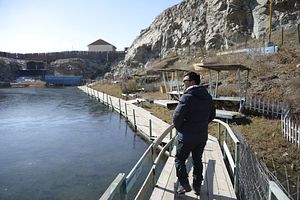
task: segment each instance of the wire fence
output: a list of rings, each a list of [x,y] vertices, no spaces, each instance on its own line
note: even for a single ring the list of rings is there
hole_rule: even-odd
[[[270,181],[274,181],[281,191],[282,191],[291,199],[295,200],[299,200],[299,192],[300,186],[299,181],[299,177],[289,177],[286,172],[286,176],[282,176],[276,171],[270,171],[264,162],[258,159],[257,155],[254,151],[249,145],[244,138],[240,133],[240,132],[237,126],[232,127],[234,132],[240,141],[240,163],[239,170],[240,177],[239,182],[238,199],[245,200],[251,199],[252,200],[266,200],[270,199]]]

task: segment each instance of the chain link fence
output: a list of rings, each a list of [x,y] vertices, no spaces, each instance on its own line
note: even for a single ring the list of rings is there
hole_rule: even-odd
[[[269,181],[274,181],[285,194],[291,199],[295,200],[299,200],[299,178],[296,182],[291,179],[286,179],[283,181],[279,181],[277,177],[279,175],[275,172],[271,172],[268,168],[265,163],[258,159],[256,153],[249,145],[241,134],[237,126],[233,126],[232,129],[240,141],[240,162],[239,171],[240,175],[239,184],[238,199],[243,200],[269,200]]]

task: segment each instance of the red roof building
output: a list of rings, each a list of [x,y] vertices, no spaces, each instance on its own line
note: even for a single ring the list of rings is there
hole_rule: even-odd
[[[88,45],[88,51],[103,52],[107,52],[116,51],[116,47],[113,45],[101,39],[99,39],[97,40],[92,43]]]

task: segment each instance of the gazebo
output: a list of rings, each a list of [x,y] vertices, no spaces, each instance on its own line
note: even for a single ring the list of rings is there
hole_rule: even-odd
[[[242,112],[244,108],[244,103],[246,99],[246,95],[247,91],[248,83],[250,68],[240,64],[214,64],[196,63],[195,65],[194,63],[194,68],[197,72],[198,71],[208,70],[209,78],[209,91],[215,101],[226,101],[239,102],[239,112]],[[236,78],[237,82],[236,87],[237,91],[237,95],[232,95],[222,96],[218,95],[218,88],[220,76],[220,73],[225,71],[231,71],[236,72]],[[245,80],[243,83],[241,80],[241,73],[242,71],[246,71],[246,75]],[[214,71],[216,75],[215,77],[215,81],[213,81],[213,73]]]

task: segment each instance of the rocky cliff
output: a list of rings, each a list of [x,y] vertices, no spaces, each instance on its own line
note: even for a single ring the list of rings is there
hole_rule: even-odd
[[[270,11],[269,0],[185,0],[179,4],[167,9],[157,17],[149,27],[141,31],[140,35],[136,38],[129,49],[124,60],[117,65],[113,70],[114,76],[125,76],[145,67],[151,60],[164,57],[171,53],[179,54],[192,47],[204,50],[227,48],[240,42],[245,41],[246,37],[258,38],[265,34],[267,35],[269,30],[269,21]],[[288,28],[296,25],[300,23],[300,2],[297,0],[273,0],[272,7],[272,29],[273,31],[282,27]]]
[[[109,71],[110,63],[103,62],[102,58],[101,60],[93,59],[70,58],[65,59],[59,59],[50,63],[45,66],[48,71],[47,72],[48,75],[68,75],[83,76],[84,79],[95,79],[100,76],[103,76],[105,72]],[[16,80],[20,74],[19,75],[19,70],[26,69],[26,60],[17,59],[0,57],[0,81],[4,81],[8,82]]]

